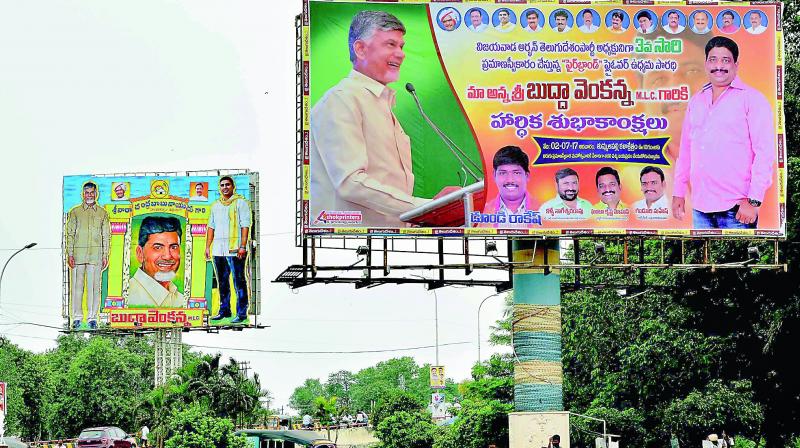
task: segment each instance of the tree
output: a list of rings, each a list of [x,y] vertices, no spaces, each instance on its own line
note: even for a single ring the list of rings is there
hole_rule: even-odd
[[[296,388],[290,397],[289,402],[290,406],[296,410],[297,410],[300,415],[312,415],[314,411],[314,404],[317,397],[325,396],[325,389],[318,379],[306,379],[302,386]]]
[[[436,427],[431,421],[430,415],[426,412],[414,411],[400,411],[385,418],[377,425],[375,433],[376,437],[381,440],[383,448],[429,448],[433,444]]]
[[[373,400],[391,390],[400,389],[405,390],[413,396],[421,403],[427,403],[429,399],[430,388],[429,381],[429,369],[417,365],[412,357],[402,357],[381,362],[374,366],[362,370],[355,374],[355,380],[350,389],[351,404],[352,408],[366,410],[370,409]]]
[[[243,436],[235,435],[233,423],[228,419],[216,417],[203,406],[194,405],[184,410],[177,411],[172,415],[168,429],[168,437],[165,443],[166,448],[205,448],[209,447],[224,448],[248,448],[247,439]]]
[[[506,404],[513,404],[514,380],[514,361],[511,355],[494,354],[486,361],[474,365],[472,369],[472,380],[463,382],[461,387],[465,399],[482,400],[497,400]]]
[[[355,377],[350,371],[343,370],[329,374],[326,384],[325,382],[325,390],[328,397],[337,397],[337,404],[342,411],[345,412],[351,411],[350,389],[355,382]]]
[[[134,426],[136,410],[139,399],[139,392],[149,388],[149,378],[143,376],[145,363],[141,356],[120,348],[110,339],[93,336],[86,346],[82,347],[65,367],[53,374],[51,378],[54,385],[52,397],[48,397],[47,427],[50,438],[64,438],[73,436],[86,426],[100,426],[113,422],[123,427],[130,428]]]
[[[434,448],[485,448],[492,444],[499,448],[509,448],[508,431],[508,413],[513,410],[513,406],[507,403],[503,403],[497,400],[473,400],[466,398],[463,403],[460,411],[452,426],[444,429],[444,433],[438,437]]]
[[[426,403],[421,401],[418,398],[409,392],[395,389],[386,391],[376,397],[376,405],[370,422],[376,427],[385,419],[399,412],[417,412],[422,410]]]

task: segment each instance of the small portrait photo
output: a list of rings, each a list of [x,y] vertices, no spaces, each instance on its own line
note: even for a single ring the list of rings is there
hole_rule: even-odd
[[[517,22],[517,18],[513,11],[507,8],[503,8],[496,10],[492,17],[492,23],[496,30],[502,32],[508,32],[512,30],[515,26]]]
[[[711,31],[713,24],[711,13],[705,10],[696,10],[691,13],[689,19],[691,28],[694,33],[699,34],[705,34]]]
[[[528,8],[520,16],[520,23],[524,30],[531,33],[539,33],[544,27],[545,20],[544,19],[544,14],[539,10],[535,8]]]
[[[675,9],[672,9],[665,12],[661,19],[662,28],[669,34],[678,34],[684,31],[686,26],[686,17],[683,12]]]
[[[598,13],[592,9],[588,9],[581,10],[578,15],[578,20],[577,18],[579,24],[578,29],[585,33],[593,33],[599,29],[601,19]]]
[[[190,182],[190,196],[189,200],[192,202],[208,202],[208,182]]]
[[[574,20],[571,13],[564,9],[557,9],[550,14],[549,19],[549,24],[551,28],[555,31],[559,33],[564,33],[570,31],[570,30],[574,24]]]
[[[767,29],[768,21],[766,14],[760,11],[756,10],[751,10],[746,13],[745,18],[745,29],[748,33],[756,35],[761,34]]]
[[[634,26],[637,32],[643,34],[649,34],[655,31],[658,21],[656,14],[652,11],[647,9],[639,10],[634,17]]]
[[[129,200],[130,196],[130,182],[112,182],[111,195],[111,201],[125,201]]]
[[[467,28],[474,32],[481,32],[485,30],[488,25],[489,21],[489,17],[487,12],[481,8],[476,7],[468,10],[465,16],[466,24]]]
[[[451,7],[444,7],[437,15],[437,23],[442,30],[448,31],[452,31],[459,27],[461,23],[461,16],[459,12],[455,9]]]
[[[723,11],[718,14],[716,20],[717,28],[724,33],[729,34],[735,33],[741,26],[742,22],[740,16],[734,11],[729,9]]]
[[[630,25],[630,19],[628,15],[624,10],[616,9],[611,11],[606,15],[605,22],[607,28],[610,32],[615,33],[621,33],[627,30]]]

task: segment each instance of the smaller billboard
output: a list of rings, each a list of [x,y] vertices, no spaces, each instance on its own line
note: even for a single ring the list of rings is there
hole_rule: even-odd
[[[446,379],[444,366],[430,366],[430,387],[433,389],[443,389],[447,386],[445,385]]]
[[[73,330],[96,329],[102,321],[113,329],[162,328],[246,325],[258,307],[251,278],[258,268],[257,245],[251,243],[257,223],[257,206],[253,203],[257,182],[256,173],[244,172],[230,175],[209,176],[142,175],[138,176],[68,176],[64,178],[63,207],[63,241],[66,278],[64,316]]]
[[[7,411],[6,402],[6,383],[4,382],[0,382],[0,414],[5,415]]]

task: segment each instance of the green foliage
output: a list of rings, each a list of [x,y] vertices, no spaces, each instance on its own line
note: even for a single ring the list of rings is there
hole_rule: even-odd
[[[472,369],[472,380],[463,382],[461,388],[465,399],[490,400],[497,400],[503,403],[509,404],[513,404],[513,393],[514,383],[513,379],[514,363],[513,358],[509,355],[493,354],[489,360],[474,365]]]
[[[436,427],[432,422],[429,414],[421,411],[399,411],[384,418],[377,426],[375,432],[376,437],[381,440],[383,448],[429,448],[433,444]]]
[[[397,389],[404,389],[412,395],[421,403],[427,403],[430,397],[429,378],[429,372],[427,367],[419,367],[412,357],[402,357],[381,362],[374,366],[362,370],[355,374],[355,381],[351,388],[350,400],[352,409],[371,410],[371,402],[389,391]]]
[[[321,396],[315,399],[313,416],[318,419],[324,425],[329,425],[333,422],[332,417],[337,416],[338,418],[337,409],[337,397],[326,398]]]
[[[235,435],[233,423],[228,419],[216,417],[203,406],[193,405],[186,409],[174,412],[170,420],[167,432],[168,437],[165,443],[166,448],[205,448],[209,447],[224,448],[247,448],[247,439],[243,436]]]
[[[312,415],[314,412],[314,404],[317,397],[326,396],[324,387],[318,379],[306,379],[302,386],[296,388],[289,399],[289,403],[291,407],[298,411],[299,415]]]
[[[345,370],[341,370],[330,374],[326,383],[325,384],[325,394],[329,397],[337,397],[337,406],[339,409],[338,413],[345,413],[354,411],[350,409],[350,391],[355,381],[354,375],[350,372]]]
[[[508,413],[513,410],[513,405],[496,400],[475,400],[465,399],[454,423],[448,427],[442,428],[442,433],[436,439],[435,448],[485,448],[491,444],[495,445],[499,448],[508,448],[509,444],[508,435]]]
[[[40,391],[46,372],[46,368],[40,356],[33,355],[0,338],[3,343],[0,347],[0,381],[5,382],[7,386],[7,400],[8,412],[5,425],[7,434],[19,434],[27,438],[35,437],[41,434],[43,428],[42,415],[42,409],[44,405]]]
[[[125,428],[133,428],[139,394],[148,388],[148,380],[144,379],[144,362],[141,356],[120,348],[111,339],[95,337],[77,351],[71,361],[61,369],[53,373],[51,380],[54,385],[52,396],[48,398],[47,424],[51,437],[65,438],[73,436],[85,427],[113,424]]]
[[[687,434],[691,440],[701,440],[707,433],[709,428],[723,428],[744,434],[756,434],[764,420],[763,412],[758,403],[754,402],[754,395],[749,381],[738,381],[728,385],[719,380],[713,380],[703,391],[693,391],[683,398],[677,399],[668,406],[664,413],[664,425],[672,432],[678,434]]]
[[[644,414],[637,409],[629,408],[622,410],[604,407],[596,407],[587,409],[584,415],[605,420],[611,433],[618,434],[624,434],[624,442],[626,446],[646,446],[644,441],[648,439],[645,432],[646,423]],[[598,434],[602,432],[602,427],[600,422],[575,416],[570,416],[572,445],[583,446],[594,446],[594,441]]]
[[[422,410],[426,402],[421,400],[409,392],[397,389],[393,389],[384,392],[380,395],[376,397],[376,406],[370,421],[375,427],[379,426],[382,421],[399,412],[417,412]]]
[[[512,320],[511,319],[513,311],[513,289],[504,296],[504,302],[503,315],[501,319],[496,321],[496,325],[491,327],[492,332],[490,333],[489,342],[491,345],[498,346],[510,346],[511,344]]]

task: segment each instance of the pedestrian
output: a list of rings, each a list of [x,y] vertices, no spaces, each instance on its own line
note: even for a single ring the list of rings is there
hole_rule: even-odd
[[[141,438],[141,447],[145,448],[149,447],[149,444],[148,439],[150,430],[149,429],[147,425],[144,425],[141,429],[140,434],[141,432],[140,440]]]

